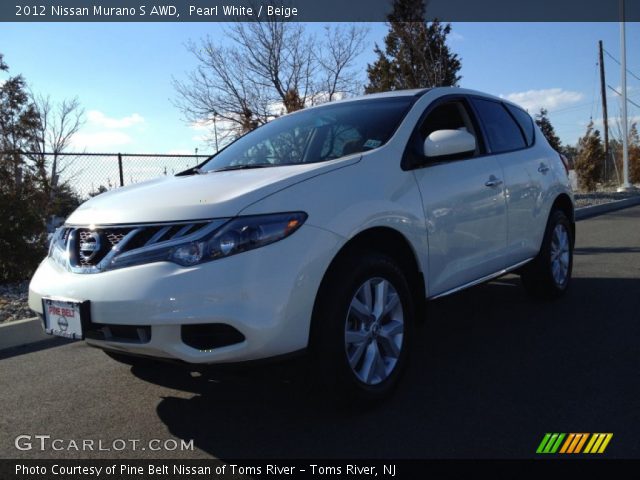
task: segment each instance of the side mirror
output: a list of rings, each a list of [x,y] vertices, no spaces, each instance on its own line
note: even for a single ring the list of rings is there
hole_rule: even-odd
[[[446,156],[456,155],[473,152],[476,148],[476,138],[466,130],[438,130],[431,133],[424,142],[424,155],[429,158],[434,158]]]

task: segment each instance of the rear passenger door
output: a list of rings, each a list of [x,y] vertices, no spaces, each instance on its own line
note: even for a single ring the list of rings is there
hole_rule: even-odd
[[[533,240],[539,236],[531,234],[537,230],[541,213],[543,186],[541,182],[541,175],[537,170],[541,162],[535,149],[531,148],[534,141],[534,128],[530,115],[514,106],[496,100],[474,97],[472,103],[482,125],[491,155],[500,163],[504,176],[505,188],[504,192],[507,209],[507,247],[505,253],[505,262],[508,267],[537,255],[539,247]]]

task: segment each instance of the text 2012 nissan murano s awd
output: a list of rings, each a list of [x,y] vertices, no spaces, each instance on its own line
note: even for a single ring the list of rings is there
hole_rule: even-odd
[[[538,297],[553,298],[564,294],[570,282],[574,239],[574,206],[563,158],[552,149],[527,113],[512,103],[474,91],[452,88],[438,88],[371,95],[310,108],[276,119],[235,141],[196,169],[101,194],[80,206],[54,234],[47,257],[40,265],[30,284],[29,306],[42,316],[47,333],[82,339],[121,360],[142,356],[179,360],[195,364],[235,363],[270,358],[306,350],[321,384],[349,398],[375,399],[389,393],[406,363],[418,309],[425,299],[440,297],[512,271],[519,272],[526,290]]]

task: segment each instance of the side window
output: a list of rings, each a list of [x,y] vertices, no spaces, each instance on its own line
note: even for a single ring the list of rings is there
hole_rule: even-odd
[[[321,149],[320,157],[324,159],[332,159],[351,154],[363,151],[365,148],[365,140],[358,130],[348,125],[336,125],[331,127],[327,133],[326,137]]]
[[[533,121],[531,117],[528,113],[521,109],[517,107],[507,104],[506,106],[518,123],[521,128],[526,140],[527,146],[533,145],[534,137],[534,128]]]
[[[494,101],[474,98],[473,103],[476,108],[488,138],[489,144],[493,153],[498,153],[512,150],[521,149],[526,147],[526,143],[520,128],[502,104],[502,103]]]
[[[430,112],[419,128],[421,143],[432,133],[438,130],[464,130],[472,134],[476,139],[477,146],[476,151],[470,154],[469,157],[475,156],[479,153],[480,143],[469,114],[463,102],[459,101],[450,101],[437,106]]]

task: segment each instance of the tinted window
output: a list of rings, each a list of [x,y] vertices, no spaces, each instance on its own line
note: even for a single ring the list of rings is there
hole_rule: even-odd
[[[420,143],[415,145],[415,150],[422,152],[424,140],[432,133],[439,130],[461,130],[466,131],[478,139],[468,111],[463,102],[459,101],[451,101],[437,106],[431,111],[420,126],[419,130],[420,136]],[[476,151],[466,154],[456,156],[456,158],[468,158],[477,154],[480,150],[480,145],[477,141]]]
[[[428,135],[438,130],[450,129],[453,130],[466,128],[466,123],[462,113],[464,111],[459,102],[450,102],[437,106],[427,117],[421,126],[420,131],[422,137],[426,139]]]
[[[532,119],[528,113],[521,109],[511,105],[507,105],[507,107],[514,117],[520,126],[525,136],[528,147],[533,144],[534,134],[534,127]]]
[[[489,100],[475,99],[473,101],[485,130],[492,152],[496,153],[518,149],[526,147],[525,141],[519,127],[501,103]]]
[[[259,166],[264,167],[326,161],[379,147],[389,140],[416,99],[413,95],[329,104],[322,107],[306,110],[274,120],[240,138],[213,157],[201,168],[203,172],[227,168]]]

